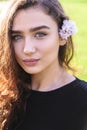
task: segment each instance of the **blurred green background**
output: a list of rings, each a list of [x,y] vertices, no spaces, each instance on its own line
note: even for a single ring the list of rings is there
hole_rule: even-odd
[[[87,82],[87,0],[60,0],[60,1],[63,6],[66,13],[67,14],[70,16],[70,19],[75,20],[78,28],[78,32],[73,38],[74,40],[75,54],[74,58],[72,62],[73,65],[76,69],[77,70],[76,75],[77,76],[82,79],[86,80]]]
[[[73,67],[77,70],[76,71],[75,75],[80,78],[87,81],[87,15],[86,17],[87,13],[87,0],[60,0],[61,3],[67,15],[69,15],[72,20],[76,21],[76,22],[78,29],[78,33],[73,37],[75,50],[75,54],[72,62]],[[4,9],[4,0],[0,0],[0,12],[3,7]],[[9,0],[5,0],[7,1]]]

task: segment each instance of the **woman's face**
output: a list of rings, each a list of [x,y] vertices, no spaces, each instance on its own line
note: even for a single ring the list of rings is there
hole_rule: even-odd
[[[35,74],[43,72],[45,69],[45,71],[51,67],[57,67],[58,65],[58,55],[59,45],[61,45],[63,44],[59,39],[57,23],[53,20],[53,18],[45,13],[41,9],[37,9],[31,8],[30,9],[22,10],[19,11],[15,17],[13,22],[12,33],[12,43],[14,48],[15,54],[16,59],[18,63],[24,70],[25,71],[30,74]]]

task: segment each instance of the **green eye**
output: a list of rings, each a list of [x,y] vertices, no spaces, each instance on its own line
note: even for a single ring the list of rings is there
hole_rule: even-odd
[[[14,41],[18,41],[22,39],[22,36],[18,35],[14,35],[13,37],[12,35],[12,40]]]
[[[38,38],[43,38],[48,34],[41,32],[37,33],[36,33],[35,37]]]

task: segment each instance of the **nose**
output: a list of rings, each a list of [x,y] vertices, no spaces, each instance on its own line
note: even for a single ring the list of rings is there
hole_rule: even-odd
[[[35,53],[36,50],[34,45],[33,40],[31,40],[28,38],[26,38],[25,41],[23,52],[28,55],[33,54],[31,53]]]

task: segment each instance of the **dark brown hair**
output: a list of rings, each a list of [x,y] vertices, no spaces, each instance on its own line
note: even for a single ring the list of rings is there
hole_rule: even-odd
[[[28,88],[28,84],[31,84],[31,76],[24,71],[17,63],[14,55],[14,51],[13,47],[11,43],[11,31],[14,19],[18,11],[18,10],[32,8],[40,8],[44,10],[44,12],[51,16],[55,20],[58,25],[58,28],[61,28],[62,24],[64,19],[69,19],[64,12],[64,11],[61,5],[58,0],[11,0],[8,8],[1,22],[0,27],[0,117],[1,128],[4,130],[14,130],[15,126],[17,126],[21,123],[24,116],[25,115],[27,98],[29,97],[30,93],[29,89]],[[73,56],[73,44],[72,39],[70,36],[67,40],[67,42],[64,46],[60,46],[59,51],[58,57],[60,65],[68,69],[70,69],[70,68],[69,64]]]

